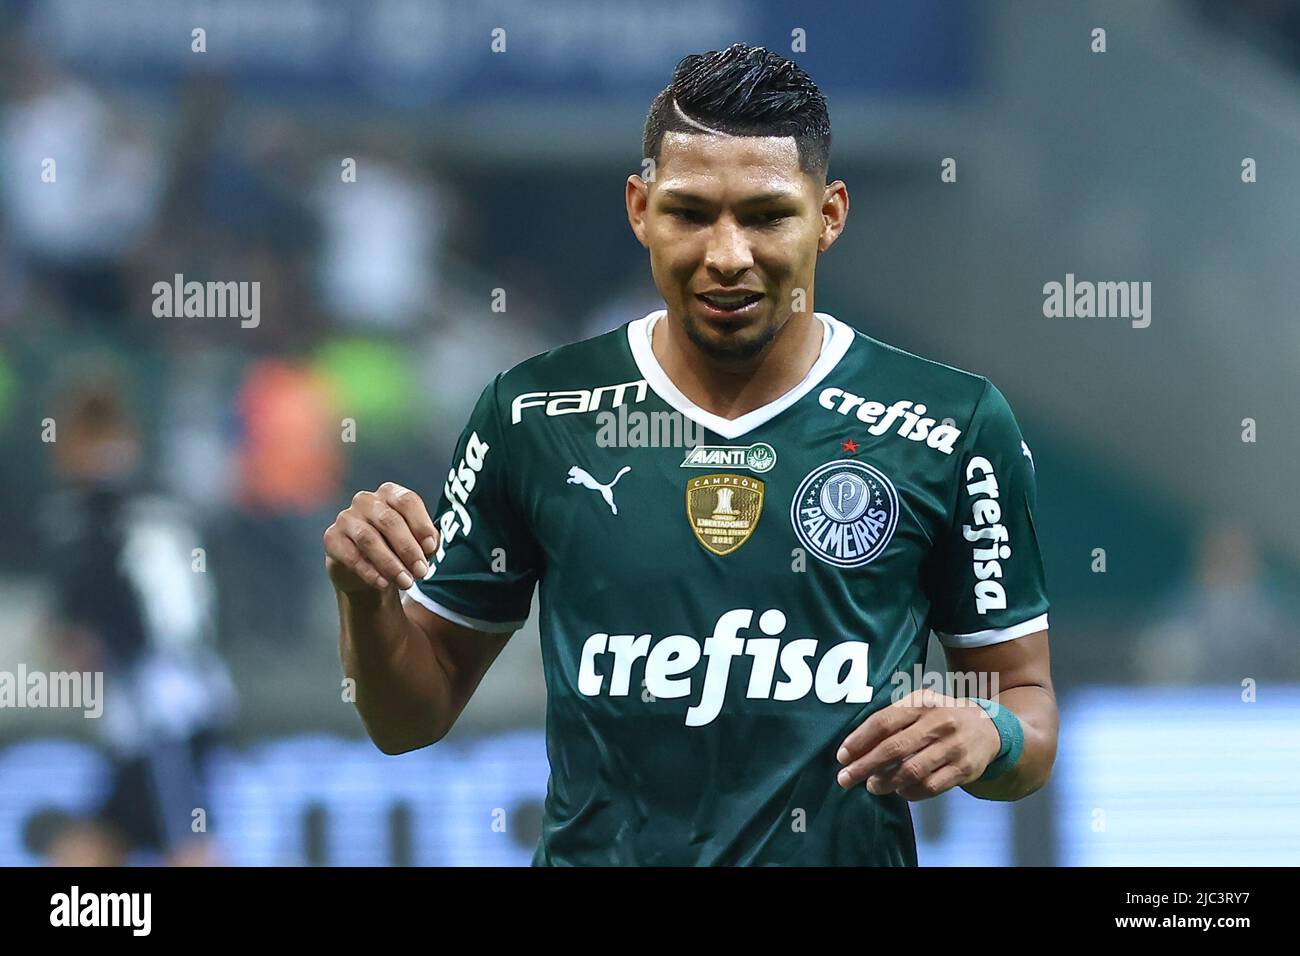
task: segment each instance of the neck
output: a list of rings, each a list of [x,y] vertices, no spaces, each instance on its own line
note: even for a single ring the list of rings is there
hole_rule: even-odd
[[[714,415],[732,420],[776,400],[804,379],[821,353],[824,331],[823,323],[810,312],[792,315],[766,349],[758,355],[734,362],[722,361],[701,351],[687,336],[671,312],[654,325],[651,350],[667,377],[694,404]]]

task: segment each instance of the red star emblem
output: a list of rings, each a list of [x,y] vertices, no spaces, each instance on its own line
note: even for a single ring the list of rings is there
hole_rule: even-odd
[[[842,450],[847,453],[854,454],[858,451],[858,444],[850,438],[842,443]]]

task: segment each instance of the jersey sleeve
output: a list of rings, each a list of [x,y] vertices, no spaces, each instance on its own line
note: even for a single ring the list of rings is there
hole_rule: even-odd
[[[406,596],[448,620],[484,632],[507,633],[519,629],[527,619],[540,563],[540,551],[512,489],[518,476],[512,470],[496,399],[499,376],[483,391],[458,442],[435,509],[429,511],[441,535],[437,552],[429,559],[430,573],[405,592]]]
[[[955,513],[944,538],[937,541],[927,582],[931,603],[930,626],[946,647],[980,647],[1021,637],[1047,628],[1048,601],[1044,571],[1035,524],[1036,484],[1032,457],[1006,398],[988,381],[975,409],[957,474]]]

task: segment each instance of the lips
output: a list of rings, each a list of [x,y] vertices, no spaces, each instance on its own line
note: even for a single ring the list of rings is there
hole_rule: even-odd
[[[764,298],[762,293],[739,292],[724,294],[720,293],[704,294],[697,294],[696,297],[712,308],[721,311],[738,311]]]

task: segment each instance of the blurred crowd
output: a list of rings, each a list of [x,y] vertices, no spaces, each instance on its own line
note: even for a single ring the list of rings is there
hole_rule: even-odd
[[[430,488],[479,391],[497,371],[545,348],[558,334],[547,302],[536,295],[513,295],[500,322],[505,334],[482,334],[495,281],[456,266],[455,230],[473,214],[399,129],[351,130],[345,144],[281,111],[232,110],[219,77],[199,77],[172,98],[145,103],[98,90],[8,40],[0,120],[0,423],[9,444],[32,452],[6,464],[0,511],[34,523],[32,500],[53,478],[51,457],[31,440],[60,397],[91,376],[119,381],[124,401],[141,413],[144,449],[140,479],[192,508],[226,574],[225,630],[233,639],[298,641],[304,616],[284,594],[308,594],[319,580],[319,534],[353,489],[391,478]],[[153,286],[186,281],[259,283],[260,318],[254,325],[232,317],[158,317]],[[9,569],[26,567],[32,533],[6,537],[0,560]]]

